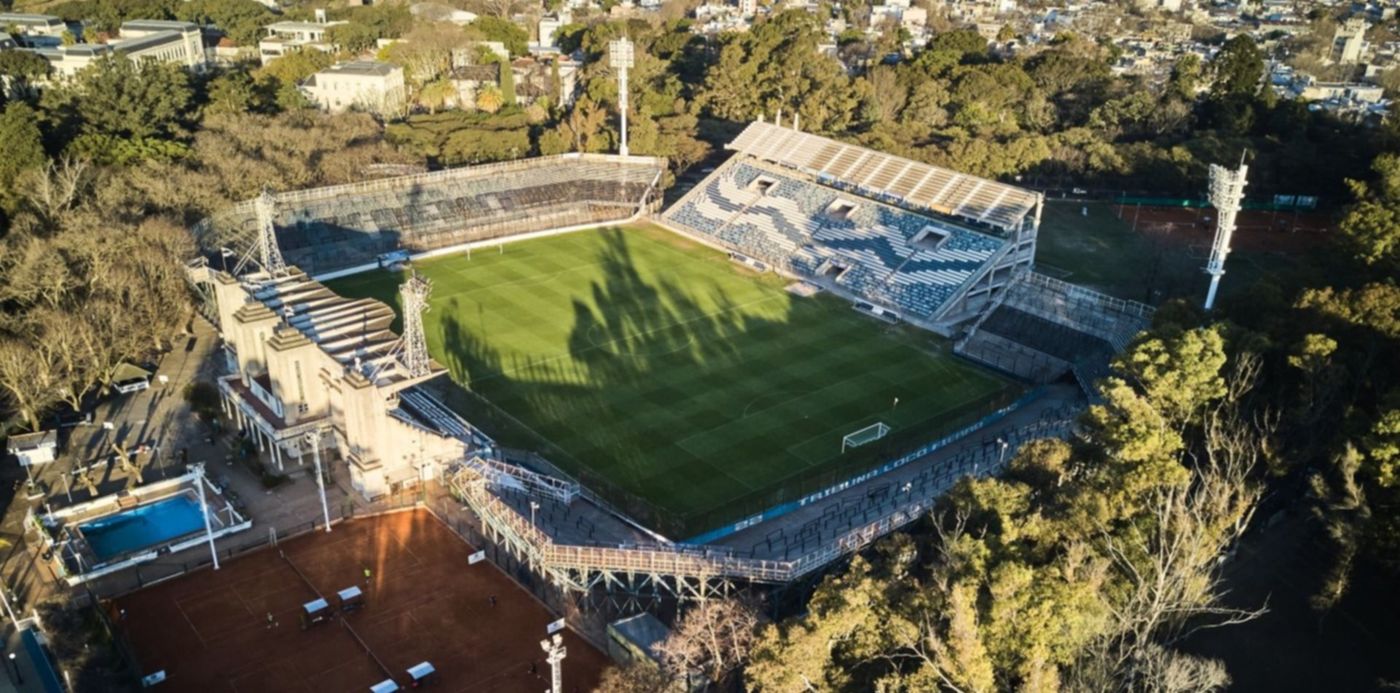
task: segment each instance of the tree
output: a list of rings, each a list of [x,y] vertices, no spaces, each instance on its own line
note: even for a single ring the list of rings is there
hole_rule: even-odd
[[[187,0],[174,6],[175,18],[217,28],[238,45],[245,46],[256,45],[265,25],[273,21],[275,15],[265,6],[255,0]]]
[[[483,16],[475,20],[470,26],[474,30],[478,31],[485,40],[502,42],[512,58],[528,53],[529,34],[524,29],[508,18],[493,16]]]
[[[16,412],[30,431],[40,431],[40,419],[59,399],[58,388],[55,382],[55,363],[51,360],[52,352],[39,348],[22,338],[0,339],[0,394],[4,395],[9,408]]]
[[[675,676],[683,677],[698,671],[711,681],[721,682],[747,659],[756,637],[756,630],[760,622],[759,614],[752,606],[737,599],[711,599],[700,601],[683,614],[671,635],[656,647],[666,668]]]
[[[72,151],[99,161],[118,161],[141,157],[142,150],[159,155],[159,143],[186,136],[193,96],[187,71],[175,64],[152,62],[135,62],[116,56],[102,59],[84,69],[70,82],[45,90],[40,106],[65,130],[76,135],[70,144]],[[122,146],[133,147],[123,153]]]
[[[604,671],[598,686],[595,690],[619,693],[670,693],[672,687],[670,679],[657,667],[648,663],[635,663],[627,666],[610,666]]]
[[[18,182],[26,173],[43,167],[47,162],[42,143],[42,134],[39,129],[37,113],[25,102],[14,102],[5,107],[0,114],[0,151],[6,154],[0,158],[0,208],[11,209],[17,201]]]
[[[32,84],[47,77],[52,71],[52,65],[41,56],[30,51],[20,50],[2,50],[0,54],[0,82],[6,83],[0,90],[0,106],[3,106],[7,97],[20,97],[29,96],[33,90]]]
[[[1263,81],[1264,71],[1263,55],[1254,41],[1248,34],[1242,33],[1226,42],[1210,63],[1214,79],[1211,89],[1212,95],[1216,97],[1237,96],[1253,97],[1258,93]]]
[[[1154,335],[1140,342],[1116,363],[1118,379],[1100,387],[1106,402],[1084,417],[1088,439],[1073,446],[1055,440],[1029,444],[1014,456],[1006,478],[961,479],[935,508],[929,528],[913,536],[893,535],[818,587],[803,616],[763,629],[747,672],[750,687],[762,691],[965,690],[1186,690],[1218,688],[1228,679],[1220,663],[1185,655],[1176,646],[1196,628],[1226,625],[1253,618],[1259,612],[1223,606],[1220,560],[1249,525],[1262,490],[1251,470],[1270,453],[1278,419],[1248,408],[1261,360],[1245,352],[1223,362],[1215,328]],[[1135,441],[1173,431],[1169,444],[1144,445]],[[1195,393],[1188,396],[1164,393],[1172,385]]]
[[[331,54],[314,50],[290,52],[269,62],[253,72],[253,80],[258,90],[270,96],[271,104],[275,106],[275,110],[286,111],[310,108],[311,104],[299,90],[298,85],[314,74],[331,66],[335,59]]]
[[[1376,182],[1348,181],[1356,201],[1349,209],[1339,225],[1339,229],[1348,241],[1357,258],[1366,265],[1379,268],[1400,268],[1400,156],[1383,152],[1371,163]]]
[[[750,32],[725,36],[718,64],[709,70],[697,99],[711,115],[724,119],[746,121],[763,114],[774,115],[779,111],[800,116],[804,129],[821,132],[840,132],[848,126],[857,102],[845,71],[839,62],[819,53],[817,47],[822,38],[821,26],[815,16],[803,11],[787,10],[755,25]]]
[[[503,99],[500,90],[493,86],[488,86],[483,88],[476,94],[475,103],[477,109],[484,112],[493,114],[500,110],[503,104]]]
[[[403,41],[392,44],[388,49],[386,57],[388,61],[403,66],[409,83],[421,86],[445,76],[452,66],[453,53],[465,49],[469,43],[467,35],[458,27],[446,22],[422,24],[416,27],[404,37]]]
[[[242,114],[254,109],[258,102],[258,95],[251,75],[243,71],[233,71],[218,76],[211,81],[208,88],[208,101],[206,107],[206,113],[225,114]]]
[[[378,38],[380,38],[379,33],[375,28],[352,21],[348,23],[332,26],[328,29],[326,34],[328,41],[341,50],[354,54],[362,53],[374,47]]]

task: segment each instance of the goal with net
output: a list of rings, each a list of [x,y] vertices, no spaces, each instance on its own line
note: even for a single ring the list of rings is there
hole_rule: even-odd
[[[884,422],[878,422],[845,435],[842,440],[842,453],[849,449],[861,446],[880,439],[887,435],[890,429]]]

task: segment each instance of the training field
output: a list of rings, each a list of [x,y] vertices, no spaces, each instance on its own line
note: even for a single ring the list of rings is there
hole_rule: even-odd
[[[947,342],[915,328],[889,326],[860,314],[836,297],[799,298],[785,290],[786,280],[741,269],[722,254],[665,231],[647,227],[585,231],[418,262],[415,267],[435,283],[426,321],[430,350],[472,394],[452,404],[506,444],[534,448],[591,485],[601,478],[614,500],[635,511],[621,496],[641,497],[659,514],[676,520],[671,531],[700,531],[810,489],[812,481],[870,463],[878,449],[919,442],[978,416],[1015,393],[1011,383],[947,354]],[[373,271],[330,283],[341,294],[394,300],[400,276]],[[890,440],[842,455],[842,436],[877,420],[891,426]]]
[[[314,532],[224,563],[219,571],[204,570],[121,597],[108,607],[116,626],[130,643],[144,674],[165,670],[168,679],[157,688],[171,691],[267,693],[279,692],[320,693],[363,691],[392,675],[402,687],[408,685],[407,668],[428,660],[439,674],[431,689],[447,692],[537,693],[549,687],[549,670],[539,645],[553,616],[488,561],[468,565],[471,549],[427,511],[416,510],[353,520],[334,526],[332,533]],[[606,663],[606,656],[566,629],[565,690],[592,691]],[[365,591],[365,607],[302,631],[299,622],[301,605],[323,595],[333,605],[336,591],[357,584]]]

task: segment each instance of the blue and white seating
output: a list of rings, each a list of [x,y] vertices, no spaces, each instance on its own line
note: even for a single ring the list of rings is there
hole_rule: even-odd
[[[744,254],[772,264],[799,276],[812,277],[833,264],[845,268],[835,283],[864,298],[922,317],[932,316],[968,282],[1006,244],[1004,240],[930,217],[887,205],[755,164],[754,160],[740,157],[713,173],[663,216],[666,220]],[[914,239],[931,226],[944,238],[935,250],[917,245]],[[839,203],[844,214],[831,213]],[[768,183],[762,189],[755,182]]]

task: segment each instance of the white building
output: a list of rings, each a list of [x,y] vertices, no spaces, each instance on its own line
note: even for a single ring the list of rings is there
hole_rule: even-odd
[[[454,8],[448,5],[436,3],[418,3],[410,6],[410,13],[415,17],[427,21],[445,21],[461,26],[466,26],[478,18],[476,14],[468,11]]]
[[[266,26],[267,36],[259,42],[259,52],[261,63],[265,64],[292,51],[306,49],[312,49],[327,52],[334,52],[334,46],[326,40],[326,33],[331,27],[347,23],[343,21],[324,21],[324,11],[318,11],[318,21],[313,22],[293,21],[277,22]]]
[[[110,44],[116,52],[133,60],[152,60],[169,63],[177,63],[194,70],[202,70],[207,63],[201,30],[198,25],[188,22],[156,20],[136,20],[123,23],[120,28],[120,39]]]
[[[545,14],[538,23],[538,44],[542,47],[548,49],[557,49],[556,35],[559,29],[568,24],[572,23],[572,14],[565,9],[555,14]]]
[[[9,33],[14,40],[27,47],[53,47],[61,44],[62,36],[67,27],[60,17],[48,15],[19,13],[0,13],[0,29]]]
[[[385,116],[393,116],[401,113],[406,103],[404,72],[402,67],[378,61],[358,61],[338,64],[313,75],[301,86],[301,90],[322,109],[334,113],[354,109]]]
[[[34,52],[49,61],[53,71],[53,78],[60,80],[72,77],[90,65],[107,56],[115,54],[113,48],[107,44],[74,44],[74,45],[35,49]]]
[[[29,467],[54,461],[57,455],[58,439],[57,431],[51,430],[36,433],[13,435],[8,438],[8,448],[10,453],[16,456],[21,467]]]
[[[104,57],[116,55],[135,61],[150,61],[179,64],[189,69],[200,71],[206,66],[206,56],[200,27],[194,23],[157,20],[132,20],[121,25],[119,38],[105,44],[84,43],[68,45],[27,41],[33,52],[50,62],[55,80],[70,78]],[[48,23],[45,30],[53,31],[53,23]],[[41,25],[36,21],[32,26]]]
[[[1370,25],[1363,19],[1359,17],[1352,17],[1337,27],[1334,34],[1330,58],[1342,64],[1357,64],[1361,62],[1366,47],[1365,34]]]
[[[396,317],[393,309],[378,300],[342,298],[294,267],[272,275],[262,272],[236,277],[204,267],[193,271],[192,279],[210,287],[216,302],[228,372],[218,380],[225,410],[276,469],[310,466],[318,453],[324,463],[338,468],[343,460],[355,490],[371,500],[436,477],[444,464],[491,445],[486,438],[417,386],[446,372],[436,362],[416,363],[412,352],[389,327]]]

